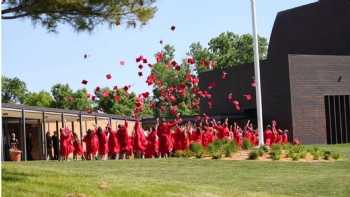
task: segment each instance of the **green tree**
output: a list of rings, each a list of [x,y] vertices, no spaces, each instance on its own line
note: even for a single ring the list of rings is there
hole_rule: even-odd
[[[46,28],[51,32],[55,32],[59,23],[65,23],[70,25],[77,31],[92,31],[97,25],[106,23],[110,26],[124,23],[135,28],[139,24],[144,25],[154,16],[156,9],[154,6],[155,0],[7,0],[2,2],[2,19],[7,19],[28,18],[35,24],[39,24]]]
[[[70,88],[68,84],[56,84],[51,88],[51,92],[54,100],[53,107],[58,108],[67,109],[71,109],[72,103],[74,100],[73,90]]]
[[[72,96],[73,96],[74,99],[72,103],[71,104],[71,109],[78,110],[82,111],[90,109],[92,106],[92,101],[89,99],[87,90],[84,88],[85,89],[80,89],[74,92]]]
[[[188,54],[194,57],[196,61],[196,68],[198,73],[206,71],[210,69],[205,63],[206,62],[211,61],[215,62],[215,68],[221,69],[233,66],[247,63],[251,63],[254,61],[253,46],[253,38],[250,34],[238,35],[232,32],[225,32],[216,37],[210,40],[208,44],[208,48],[203,47],[200,43],[194,43],[190,45],[189,53]],[[260,59],[265,59],[267,55],[268,42],[266,38],[259,37],[259,45]]]
[[[37,93],[35,92],[31,92],[26,94],[24,98],[24,104],[32,106],[50,107],[51,107],[53,103],[53,99],[50,93],[45,91],[41,91]]]
[[[173,60],[175,51],[173,46],[166,45],[160,53],[164,54],[163,55],[163,60],[153,65],[150,76],[147,78],[154,77],[153,90],[154,115],[157,116],[163,116],[172,117],[176,115],[170,111],[174,108],[183,115],[193,115],[198,113],[198,109],[196,105],[194,108],[194,103],[199,103],[199,99],[196,95],[192,93],[193,89],[197,88],[197,85],[192,84],[187,78],[191,76],[191,65],[187,64],[186,60],[179,64]]]
[[[1,82],[2,84],[2,88],[1,92],[2,96],[2,102],[5,103],[23,103],[23,101],[24,97],[27,92],[26,84],[18,78],[17,77],[11,78],[5,77],[7,76],[2,76]]]
[[[133,112],[135,104],[135,99],[136,95],[133,93],[129,93],[123,89],[117,89],[111,90],[110,88],[106,87],[107,88],[103,88],[99,91],[95,92],[97,98],[98,98],[96,102],[97,104],[97,108],[98,110],[102,110],[103,112],[113,114],[130,116]],[[104,95],[107,93],[109,95]]]

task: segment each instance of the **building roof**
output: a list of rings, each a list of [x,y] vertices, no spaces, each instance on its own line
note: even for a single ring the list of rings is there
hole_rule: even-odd
[[[56,113],[73,114],[79,115],[79,114],[87,116],[107,117],[109,118],[123,120],[134,120],[136,119],[127,116],[123,116],[112,114],[98,113],[94,112],[90,113],[83,111],[75,110],[71,110],[55,108],[51,108],[35,106],[30,106],[19,104],[6,103],[2,103],[1,105],[1,109],[13,109],[33,111],[46,112]]]

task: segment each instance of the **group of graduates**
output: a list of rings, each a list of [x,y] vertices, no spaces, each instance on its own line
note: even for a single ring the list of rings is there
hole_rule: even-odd
[[[124,159],[129,158],[133,155],[136,158],[145,158],[168,157],[173,153],[180,150],[188,150],[191,143],[197,143],[205,147],[217,139],[235,141],[237,145],[242,146],[244,139],[248,139],[253,146],[257,146],[259,143],[257,131],[253,127],[252,123],[248,121],[243,128],[235,123],[230,125],[227,118],[221,123],[207,117],[198,120],[194,123],[189,122],[185,123],[178,115],[175,120],[171,121],[161,120],[157,119],[156,125],[148,130],[143,130],[140,120],[136,120],[132,133],[129,134],[127,121],[119,125],[117,131],[113,130],[109,124],[104,128],[95,126],[95,129],[88,129],[86,134],[82,140],[85,144],[85,149],[80,142],[78,136],[67,128],[60,129],[60,149],[61,159],[66,160],[73,152],[73,158],[76,159],[80,158],[88,160],[97,159],[105,160],[106,159]],[[267,125],[264,134],[265,143],[270,146],[275,143],[282,144],[288,143],[288,131],[278,129],[276,121],[272,121],[272,125]]]

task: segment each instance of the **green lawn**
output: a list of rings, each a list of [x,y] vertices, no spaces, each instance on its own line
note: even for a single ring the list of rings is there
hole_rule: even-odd
[[[324,146],[324,148],[335,150],[341,153],[343,157],[341,161],[331,162],[315,162],[309,163],[273,161],[236,161],[185,159],[104,161],[74,161],[66,162],[44,161],[13,163],[2,163],[2,195],[7,197],[14,196],[36,197],[43,196],[68,196],[73,193],[82,193],[81,197],[112,196],[200,196],[304,196],[350,196],[350,144],[347,145]]]

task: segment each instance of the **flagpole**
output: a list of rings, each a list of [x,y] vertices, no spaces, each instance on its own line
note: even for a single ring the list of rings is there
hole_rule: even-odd
[[[256,98],[257,118],[258,128],[259,142],[259,146],[263,146],[264,144],[263,125],[262,104],[261,88],[260,71],[259,50],[257,27],[256,20],[256,2],[255,0],[251,0],[252,23],[253,33],[254,56],[254,65],[256,89]]]

